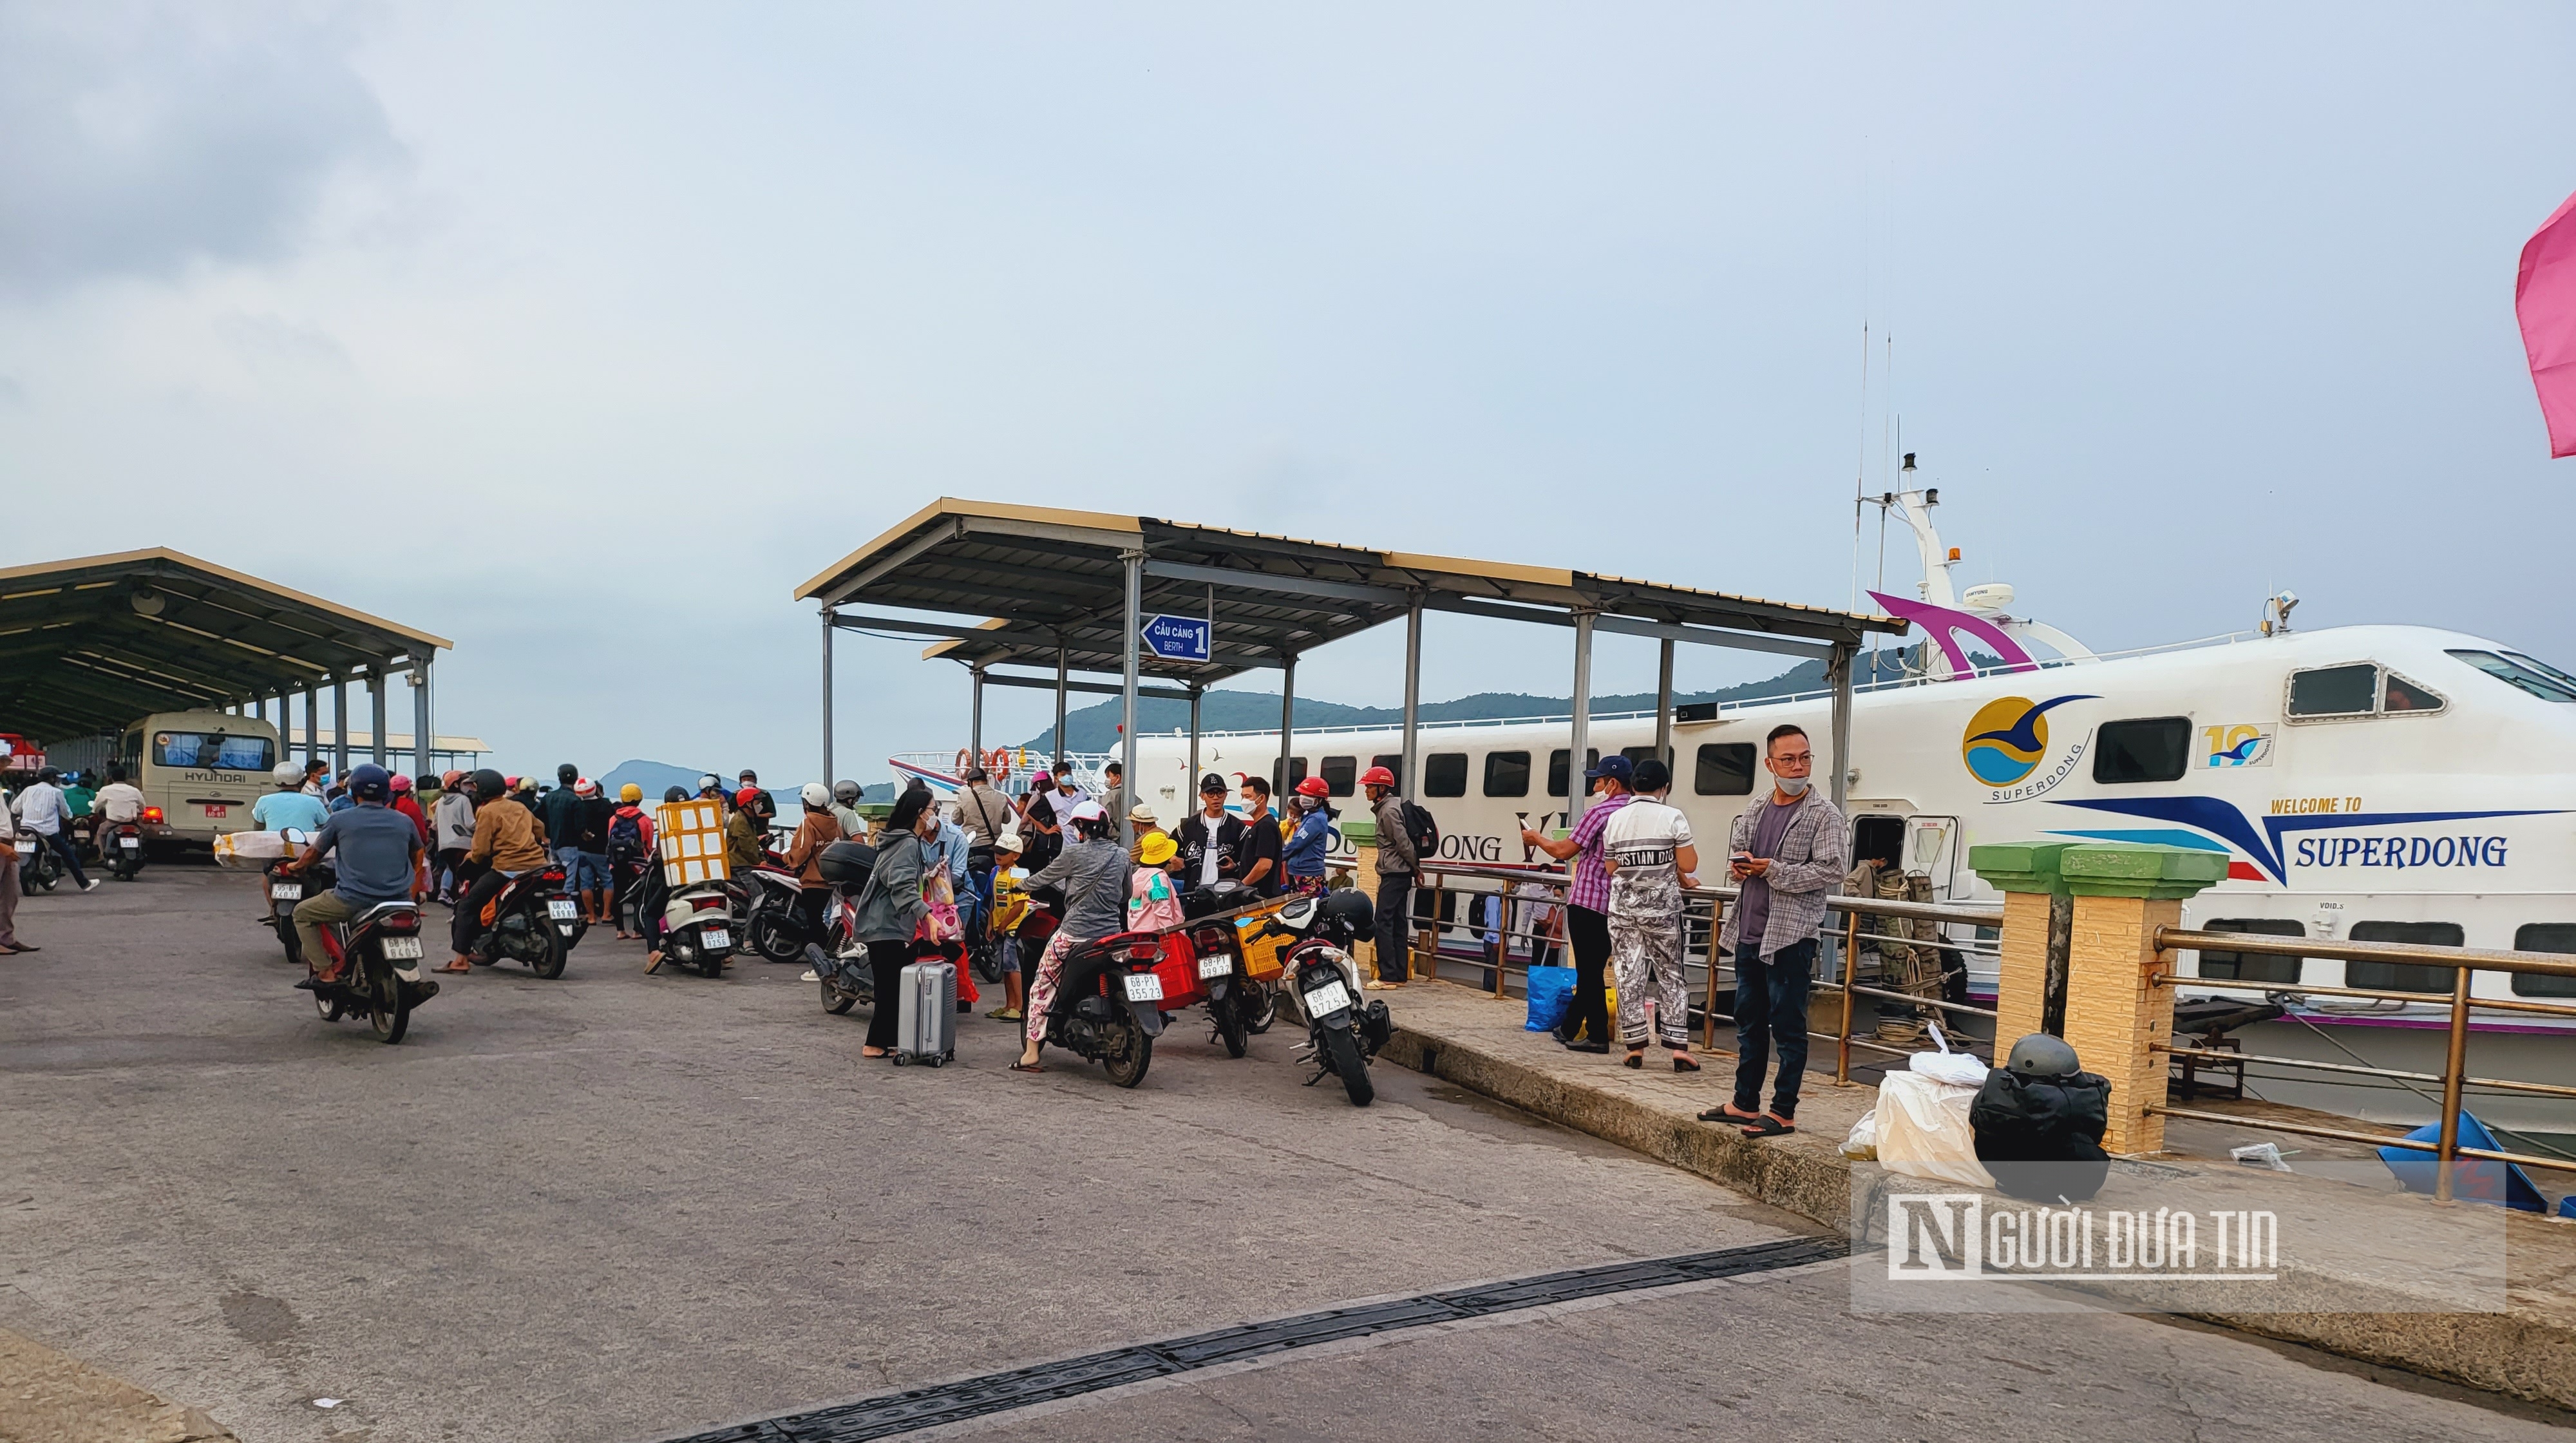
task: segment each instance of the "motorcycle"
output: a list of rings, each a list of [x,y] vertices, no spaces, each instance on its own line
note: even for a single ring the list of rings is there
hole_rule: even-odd
[[[21,849],[27,858],[21,869],[22,879],[27,886],[48,893],[54,890],[65,873],[62,861],[40,836],[31,832],[22,832],[22,841],[33,845]]]
[[[476,965],[491,965],[504,955],[526,963],[537,977],[549,979],[561,977],[570,951],[584,927],[577,903],[562,891],[567,874],[560,865],[550,864],[512,878],[483,906],[482,931],[468,957]]]
[[[270,900],[267,921],[280,943],[288,964],[305,965],[299,934],[293,922],[293,910],[307,896],[330,891],[336,884],[336,870],[321,861],[296,873],[282,870],[310,840],[301,832],[290,828],[286,833],[288,855],[268,863],[265,869]]]
[[[786,963],[808,960],[808,947],[825,943],[829,917],[821,930],[808,923],[801,903],[803,888],[799,877],[772,858],[771,864],[747,870],[731,883],[741,899],[741,925],[745,945],[769,962]]]
[[[1271,986],[1250,976],[1235,918],[1262,900],[1251,889],[1236,881],[1223,880],[1182,894],[1180,900],[1186,920],[1180,934],[1187,939],[1194,982],[1212,1025],[1211,1040],[1222,1043],[1231,1058],[1243,1058],[1251,1035],[1269,1028],[1277,1000]],[[1167,997],[1166,1009],[1178,1010]]]
[[[1392,1036],[1392,1022],[1384,1001],[1374,1000],[1360,1006],[1361,974],[1349,946],[1373,925],[1372,908],[1366,896],[1345,889],[1322,898],[1302,896],[1285,905],[1264,931],[1298,937],[1286,956],[1284,977],[1309,1028],[1309,1040],[1300,1050],[1319,1068],[1305,1085],[1312,1086],[1328,1074],[1340,1077],[1353,1106],[1368,1106],[1375,1092],[1366,1068]]]
[[[730,897],[718,884],[697,884],[673,894],[663,908],[662,960],[685,968],[692,967],[708,978],[719,977],[735,949]]]
[[[865,946],[855,941],[856,906],[874,866],[875,849],[862,842],[847,840],[827,846],[816,865],[832,891],[826,914],[825,938],[820,945],[828,954],[814,962],[822,1005],[829,1014],[842,1015],[861,1003],[875,1006],[873,968],[868,964]]]
[[[1154,1038],[1163,1031],[1164,980],[1154,969],[1165,957],[1164,938],[1152,932],[1121,932],[1084,943],[1064,959],[1054,1004],[1048,1011],[1044,1041],[1104,1066],[1111,1082],[1124,1089],[1140,1085],[1150,1064]],[[1027,949],[1030,922],[1044,916],[1040,937],[1051,937],[1061,924],[1062,896],[1051,887],[1034,889],[1020,935]],[[1024,956],[1034,960],[1040,952],[1024,950]]]
[[[325,947],[341,974],[339,981],[325,982],[314,976],[309,983],[320,1017],[326,1022],[362,1012],[367,1015],[380,1042],[398,1043],[406,1033],[412,1010],[438,992],[438,983],[419,974],[424,951],[418,906],[410,902],[386,902],[371,906],[346,923],[327,925],[320,931]]]
[[[143,810],[137,821],[102,821],[96,831],[97,844],[108,870],[120,880],[131,881],[138,875],[146,859],[143,824],[161,822],[161,810],[155,806]]]

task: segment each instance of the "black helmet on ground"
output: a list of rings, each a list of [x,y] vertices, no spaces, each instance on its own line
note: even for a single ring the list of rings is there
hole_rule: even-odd
[[[473,772],[471,780],[473,792],[477,799],[487,801],[499,798],[505,793],[507,786],[505,778],[494,769],[484,768]]]
[[[2026,1077],[2054,1078],[2071,1076],[2081,1070],[2080,1061],[2074,1049],[2062,1039],[2045,1033],[2033,1033],[2020,1038],[2011,1048],[2005,1066],[2009,1071]]]

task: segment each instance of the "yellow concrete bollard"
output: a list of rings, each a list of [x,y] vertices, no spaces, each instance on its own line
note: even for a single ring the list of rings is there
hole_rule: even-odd
[[[2227,853],[2126,843],[2048,843],[1985,844],[1971,849],[1970,864],[1987,883],[2006,893],[1997,1011],[1999,1055],[2021,1036],[2042,1030],[2048,1007],[2048,928],[2052,899],[2070,897],[2073,923],[2067,946],[2062,1033],[2085,1067],[2110,1081],[2110,1113],[2102,1145],[2109,1152],[2133,1154],[2161,1150],[2164,1120],[2146,1110],[2164,1102],[2170,1059],[2155,1047],[2171,1043],[2173,986],[2147,980],[2171,965],[2152,946],[2157,927],[2180,925],[2180,902],[2227,875]]]

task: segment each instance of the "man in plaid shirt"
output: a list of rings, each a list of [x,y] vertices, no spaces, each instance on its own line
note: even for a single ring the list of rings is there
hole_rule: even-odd
[[[1558,860],[1575,859],[1567,895],[1566,929],[1578,977],[1573,1002],[1556,1036],[1569,1050],[1606,1054],[1610,1035],[1605,976],[1612,949],[1608,915],[1610,879],[1603,861],[1602,834],[1612,815],[1630,800],[1634,769],[1627,756],[1606,756],[1584,773],[1592,792],[1589,807],[1568,838],[1554,841],[1524,826],[1521,841]]]
[[[1848,868],[1847,828],[1842,813],[1808,785],[1813,759],[1808,736],[1794,724],[1782,724],[1766,738],[1766,762],[1776,781],[1771,795],[1733,821],[1729,871],[1741,888],[1738,903],[1724,918],[1717,944],[1733,961],[1737,979],[1735,1011],[1739,1059],[1732,1102],[1698,1114],[1703,1121],[1738,1124],[1748,1138],[1794,1133],[1794,1115],[1808,1051],[1807,1004],[1827,899],[1838,889]],[[1770,1111],[1758,1111],[1770,1050],[1776,1044],[1779,1064]]]

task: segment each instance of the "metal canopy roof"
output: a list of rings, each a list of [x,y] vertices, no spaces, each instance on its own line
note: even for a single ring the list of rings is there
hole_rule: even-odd
[[[119,727],[153,712],[215,707],[318,686],[367,669],[416,670],[450,641],[164,548],[0,569],[0,724],[47,736],[82,735]]]
[[[1370,549],[1151,518],[941,498],[808,581],[794,595],[829,608],[865,606],[990,618],[974,625],[947,625],[887,617],[840,617],[839,626],[948,637],[924,653],[981,668],[1014,662],[1055,668],[1060,644],[1069,670],[1117,671],[1124,665],[1124,558],[1143,556],[1142,614],[1205,615],[1214,597],[1215,647],[1211,664],[1170,663],[1142,654],[1139,670],[1205,685],[1255,668],[1278,667],[1296,654],[1405,616],[1409,606],[1561,625],[1588,611],[1595,629],[1814,657],[1857,644],[1867,632],[1904,633],[1904,620],[1561,569]]]

